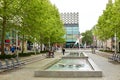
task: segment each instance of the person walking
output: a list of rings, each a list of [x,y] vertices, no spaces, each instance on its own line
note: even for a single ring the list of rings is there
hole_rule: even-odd
[[[11,51],[14,55],[15,48],[13,45],[11,48]]]
[[[63,56],[65,52],[65,49],[63,47],[62,50]]]

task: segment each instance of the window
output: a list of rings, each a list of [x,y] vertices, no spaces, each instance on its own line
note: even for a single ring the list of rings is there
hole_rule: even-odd
[[[72,34],[72,32],[73,31],[69,30],[68,29],[67,34]]]

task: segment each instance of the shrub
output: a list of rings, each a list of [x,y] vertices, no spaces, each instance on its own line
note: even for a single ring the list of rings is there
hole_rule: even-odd
[[[34,54],[36,53],[32,52],[27,52],[27,54],[35,55]]]
[[[18,55],[13,54],[13,55],[8,54],[10,55],[3,54],[1,56],[0,54],[0,59],[7,59],[14,58]]]
[[[99,50],[105,52],[110,52],[111,53],[115,51],[110,50]]]
[[[40,51],[40,53],[45,53],[50,51],[45,50],[47,51]]]
[[[36,54],[42,54],[40,52],[36,52]]]
[[[22,57],[31,56],[31,53],[19,53],[19,57]]]

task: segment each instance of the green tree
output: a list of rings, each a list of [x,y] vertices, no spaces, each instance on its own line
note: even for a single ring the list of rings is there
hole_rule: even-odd
[[[5,33],[7,29],[12,30],[17,30],[20,36],[21,34],[22,38],[22,53],[24,50],[24,41],[27,40],[31,40],[33,42],[37,41],[42,44],[48,44],[49,39],[50,40],[52,44],[56,42],[64,42],[63,36],[65,32],[63,26],[61,19],[60,21],[60,16],[58,11],[56,7],[55,6],[51,4],[49,0],[29,0],[31,1],[23,0],[16,0],[12,1],[6,0],[0,0],[2,8],[1,6],[0,9],[2,15],[3,13],[3,16],[0,16],[1,24],[3,23],[4,25],[1,26],[2,32],[3,33],[2,36],[2,55],[4,52],[4,47]],[[9,4],[11,6],[5,5],[9,3]],[[7,25],[8,24],[10,25]]]
[[[20,30],[21,33],[27,35],[32,42],[36,41],[41,44],[48,44],[49,40],[50,40],[50,41],[53,45],[53,42],[58,42],[58,40],[63,40],[62,37],[64,35],[64,31],[62,23],[60,19],[59,13],[56,7],[53,5],[47,0],[32,0],[32,1],[26,4],[27,5],[23,7],[22,12],[23,10],[22,15],[22,25],[19,30]]]
[[[83,36],[82,41],[83,44],[87,43],[85,44],[87,45],[91,45],[93,42],[93,35],[92,30],[87,30],[87,31],[81,34]]]
[[[95,29],[94,27],[94,31],[93,31],[96,36],[101,40],[104,41],[110,38],[115,37],[115,33],[117,35],[117,39],[120,39],[120,34],[119,36],[120,32],[119,29],[120,29],[119,25],[120,27],[120,14],[119,13],[120,9],[120,5],[118,4],[120,4],[120,0],[115,0],[115,3],[112,3],[112,0],[109,0],[108,4],[106,5],[106,9],[104,10],[102,15],[100,16],[98,20],[98,24],[97,24]]]
[[[111,24],[112,10],[113,5],[112,0],[109,0],[109,2],[106,6],[106,10],[103,11],[103,14],[99,17],[98,22],[94,29],[93,28],[93,32],[97,37],[97,38],[103,41],[104,41],[112,37],[114,34],[112,33],[113,31]]]
[[[1,41],[1,53],[4,54],[4,49],[5,39],[5,35],[7,31],[8,29],[8,31],[13,28],[12,26],[16,23],[12,22],[14,21],[16,15],[20,13],[18,13],[19,11],[19,9],[24,5],[20,5],[19,2],[22,2],[22,4],[25,4],[26,0],[18,0],[20,1],[16,0],[11,0],[13,1],[7,0],[0,0],[0,16],[1,30],[1,35],[2,33],[1,38],[2,38]]]

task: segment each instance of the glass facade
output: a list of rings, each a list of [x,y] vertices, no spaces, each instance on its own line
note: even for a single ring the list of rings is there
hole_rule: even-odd
[[[65,36],[64,36],[66,40],[66,43],[65,47],[68,47],[66,48],[71,47],[74,45],[80,34],[79,29],[79,15],[78,14],[80,13],[76,12],[78,13],[74,12],[69,12],[71,13],[67,12],[69,13],[61,13],[61,18],[64,24],[64,25],[66,32]]]
[[[68,43],[69,42],[75,42],[79,34],[79,28],[77,24],[65,24],[64,27],[65,25],[66,33],[66,37],[65,37]]]
[[[80,33],[79,31],[79,27],[78,24],[64,24],[66,31],[65,37],[66,41],[66,47],[68,47],[73,46],[73,45],[76,41]]]

